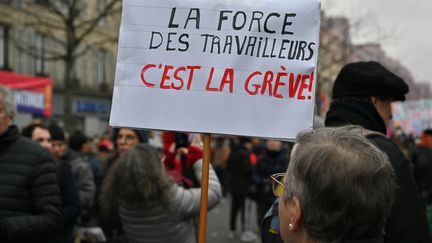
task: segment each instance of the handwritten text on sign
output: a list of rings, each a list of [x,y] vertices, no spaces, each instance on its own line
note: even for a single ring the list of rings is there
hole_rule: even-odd
[[[111,125],[169,130],[191,131],[280,138],[294,138],[297,132],[312,125],[318,41],[319,19],[319,0],[275,1],[258,1],[252,5],[245,5],[238,0],[223,4],[212,1],[152,1],[124,0],[123,5],[122,25],[120,30],[119,47],[112,111],[110,121]],[[264,127],[269,118],[274,120],[273,125]]]

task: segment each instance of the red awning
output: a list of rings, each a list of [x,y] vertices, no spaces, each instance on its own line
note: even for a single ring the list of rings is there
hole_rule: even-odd
[[[0,85],[3,85],[13,90],[15,94],[18,111],[23,112],[28,112],[45,116],[50,117],[52,113],[52,104],[53,82],[50,78],[42,77],[29,76],[11,72],[4,71],[0,71]]]

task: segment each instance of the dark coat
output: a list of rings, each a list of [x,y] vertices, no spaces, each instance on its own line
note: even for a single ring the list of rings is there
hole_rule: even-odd
[[[384,241],[382,237],[378,237],[380,238],[367,239],[359,240],[349,240],[343,242],[345,243],[384,243]]]
[[[96,187],[95,182],[91,168],[89,162],[80,154],[74,151],[67,149],[64,156],[62,156],[61,160],[68,163],[75,180],[75,185],[78,190],[80,201],[80,205],[83,210],[92,208],[94,202],[96,191]]]
[[[422,194],[424,202],[431,205],[432,199],[432,149],[424,146],[419,145],[413,148],[412,155],[413,170],[417,185]]]
[[[276,198],[273,194],[272,188],[272,184],[271,175],[277,173],[284,173],[286,172],[289,160],[289,151],[284,149],[280,151],[265,151],[259,158],[254,168],[253,179],[257,187],[258,219],[259,222],[262,222],[264,216]]]
[[[60,188],[62,195],[63,208],[64,216],[65,227],[73,227],[74,224],[80,213],[81,207],[80,209],[80,204],[78,191],[75,185],[75,179],[72,174],[69,164],[62,162],[58,165],[59,167],[59,176]]]
[[[70,243],[74,242],[73,233],[74,226],[81,212],[80,201],[78,191],[75,185],[75,181],[70,168],[69,164],[65,162],[57,162],[57,172],[60,189],[62,200],[64,219],[64,229],[49,243]]]
[[[420,195],[418,190],[408,161],[403,154],[393,142],[384,136],[378,135],[372,135],[367,138],[381,150],[387,154],[392,165],[395,171],[398,189],[395,194],[394,203],[387,223],[385,229],[385,242],[398,243],[414,242],[418,243],[431,242],[426,215],[425,208],[421,201]],[[384,122],[372,104],[369,102],[357,100],[345,100],[342,102],[334,102],[331,106],[327,114],[326,121],[326,126],[337,126],[351,124],[358,125],[367,129],[385,134],[385,126]]]
[[[258,189],[260,190],[262,194],[272,196],[273,194],[271,187],[272,183],[270,176],[276,173],[284,173],[286,172],[289,160],[289,151],[284,149],[278,151],[269,151],[267,150],[262,153],[256,163],[254,170],[254,182],[258,185]],[[276,198],[272,198],[271,201],[272,201]]]
[[[419,191],[417,188],[411,169],[410,162],[406,159],[404,155],[392,141],[383,136],[373,136],[368,139],[375,144],[380,149],[388,155],[395,171],[398,188],[396,192],[394,203],[389,219],[385,229],[386,235],[385,242],[397,243],[398,242],[432,242],[430,238],[424,205],[422,203]]]
[[[228,160],[228,169],[231,174],[230,183],[231,193],[234,195],[246,197],[249,192],[249,188],[251,185],[252,166],[250,162],[250,153],[248,149],[243,146],[239,146],[234,149],[231,153]]]
[[[62,208],[54,161],[48,152],[36,143],[27,138],[20,136],[17,126],[10,126],[8,130],[0,136],[0,242],[46,242],[62,229],[63,223]]]

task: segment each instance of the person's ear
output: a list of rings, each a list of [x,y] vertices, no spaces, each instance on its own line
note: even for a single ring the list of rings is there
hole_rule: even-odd
[[[290,201],[289,203],[290,213],[289,230],[292,231],[296,231],[300,228],[301,224],[302,217],[302,213],[300,205],[300,203],[297,197],[294,196]]]
[[[378,98],[374,96],[371,96],[370,98],[373,105],[375,106],[378,100]]]

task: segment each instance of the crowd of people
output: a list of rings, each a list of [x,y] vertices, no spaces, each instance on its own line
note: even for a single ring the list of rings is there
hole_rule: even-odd
[[[166,150],[149,145],[149,131],[125,128],[115,129],[97,141],[78,131],[69,135],[63,128],[53,122],[47,126],[40,123],[32,123],[20,129],[12,123],[16,111],[13,93],[4,87],[0,87],[0,237],[0,242],[74,242],[78,239],[82,242],[171,242],[177,240],[184,242],[196,242],[195,227],[197,223],[196,218],[200,211],[202,152],[200,136],[195,136],[186,146],[181,148],[168,138],[176,133],[167,133]],[[222,197],[221,185],[212,167],[210,172],[208,209],[213,208]],[[171,230],[169,234],[162,235],[157,231],[161,226]],[[180,164],[184,158],[185,165]]]
[[[213,137],[208,192],[208,209],[214,208],[223,197],[230,197],[231,205],[227,238],[249,242],[261,238],[262,242],[425,242],[431,242],[425,208],[432,203],[432,130],[426,130],[417,144],[409,143],[409,148],[403,149],[397,146],[405,143],[393,142],[386,135],[391,116],[391,102],[404,100],[409,88],[403,80],[375,61],[347,64],[341,71],[334,84],[332,104],[323,124],[299,134],[296,140],[291,142],[219,135]],[[175,132],[156,132],[126,128],[109,129],[98,139],[88,137],[81,130],[70,133],[53,121],[46,124],[38,122],[19,128],[12,122],[16,112],[13,93],[4,87],[0,87],[0,242],[74,242],[77,238],[84,242],[165,242],[196,243],[201,190],[201,175],[203,151],[201,135]],[[258,225],[259,234],[252,232],[252,224]],[[252,211],[251,202],[257,203],[256,211]],[[251,214],[256,214],[256,221],[251,220]],[[239,215],[241,224],[238,231],[237,224]]]

